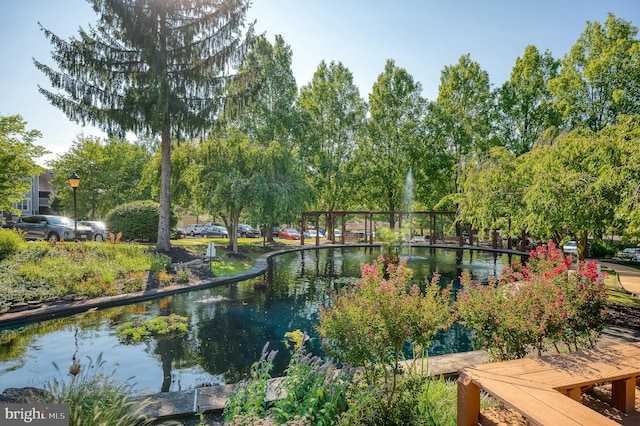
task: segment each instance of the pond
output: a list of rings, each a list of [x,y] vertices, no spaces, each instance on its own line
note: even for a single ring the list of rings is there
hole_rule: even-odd
[[[359,278],[361,262],[372,262],[381,252],[375,248],[331,248],[292,252],[272,257],[265,278],[267,285],[265,289],[254,289],[253,280],[170,296],[146,302],[117,307],[0,330],[0,392],[8,387],[43,386],[52,380],[66,378],[74,360],[79,360],[83,368],[98,368],[97,359],[103,359],[102,372],[115,374],[118,379],[131,381],[137,391],[150,392],[187,390],[198,386],[234,383],[245,377],[252,363],[259,359],[263,346],[268,342],[269,348],[278,350],[273,375],[279,375],[288,363],[289,352],[284,343],[284,333],[298,329],[310,333],[310,350],[319,355],[324,354],[315,330],[319,308],[328,300],[330,291],[341,286],[346,280]],[[496,276],[508,261],[508,256],[477,251],[433,249],[413,247],[409,263],[417,279],[430,278],[437,269],[440,273],[443,286],[459,277],[464,268],[469,270],[475,280],[484,280],[489,276]],[[188,317],[188,333],[180,339],[153,339],[141,344],[124,344],[118,340],[116,326],[134,319],[148,319],[173,313]],[[469,331],[455,325],[448,332],[437,335],[428,351],[432,355],[461,352],[475,349]]]

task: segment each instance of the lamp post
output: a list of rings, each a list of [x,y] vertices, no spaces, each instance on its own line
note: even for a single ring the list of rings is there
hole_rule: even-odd
[[[74,172],[68,177],[69,184],[73,190],[74,206],[74,239],[77,243],[77,199],[76,195],[77,191],[80,181],[80,177]]]

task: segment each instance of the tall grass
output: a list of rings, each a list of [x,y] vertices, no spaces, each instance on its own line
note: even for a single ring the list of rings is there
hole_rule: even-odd
[[[102,371],[104,364],[101,354],[94,364],[91,358],[88,365],[78,370],[79,364],[73,365],[71,370],[78,373],[69,380],[60,380],[56,379],[46,385],[45,389],[51,394],[46,403],[69,404],[69,425],[120,426],[145,425],[153,424],[154,418],[149,418],[143,413],[150,403],[148,399],[138,402],[132,399],[132,385],[127,382],[118,382],[115,378],[113,373],[106,373]],[[59,371],[58,367],[54,364],[55,368]]]

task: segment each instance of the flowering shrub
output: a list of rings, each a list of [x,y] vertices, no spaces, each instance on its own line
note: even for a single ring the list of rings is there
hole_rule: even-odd
[[[551,345],[559,352],[564,348],[572,351],[594,346],[599,335],[606,323],[605,308],[607,294],[602,277],[598,274],[596,262],[572,264],[571,258],[566,258],[551,240],[546,247],[539,247],[532,251],[528,263],[524,265],[516,262],[502,270],[500,280],[483,285],[471,282],[469,274],[464,274],[461,280],[463,288],[459,293],[456,305],[461,322],[474,330],[477,336],[481,338],[487,350],[494,359],[514,359],[523,357],[532,350],[536,350],[539,355]]]
[[[399,363],[403,356],[403,349],[407,343],[418,349],[427,347],[437,331],[448,326],[452,320],[449,292],[440,290],[437,276],[430,282],[425,283],[425,289],[421,290],[417,285],[410,285],[412,270],[406,267],[406,262],[400,261],[398,265],[380,259],[371,265],[361,264],[362,278],[353,284],[345,287],[338,293],[333,295],[331,306],[321,309],[318,330],[328,353],[337,357],[340,361],[363,367],[365,379],[369,385],[378,386],[382,378],[381,391],[390,405],[396,389],[397,377],[400,372]]]

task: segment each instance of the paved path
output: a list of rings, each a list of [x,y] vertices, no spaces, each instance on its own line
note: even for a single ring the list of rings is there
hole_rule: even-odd
[[[620,285],[626,290],[640,297],[640,269],[627,266],[615,263],[605,262],[599,262],[600,264],[616,272]]]

